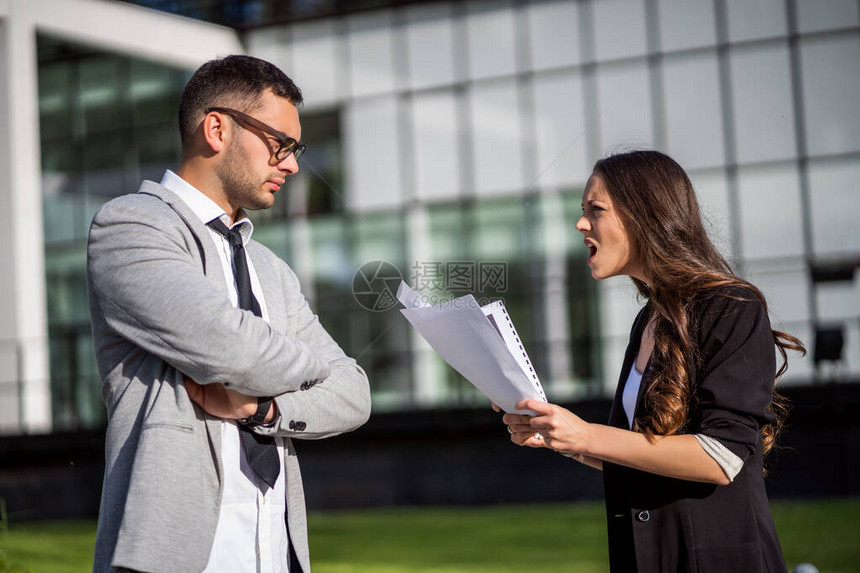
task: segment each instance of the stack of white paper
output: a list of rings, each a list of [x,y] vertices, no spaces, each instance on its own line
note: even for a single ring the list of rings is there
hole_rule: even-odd
[[[397,298],[404,307],[401,312],[418,332],[445,361],[506,412],[535,415],[531,410],[518,410],[514,407],[519,400],[530,398],[546,401],[545,394],[510,318],[501,300],[482,307],[471,294],[435,305],[431,305],[403,281],[398,290]]]

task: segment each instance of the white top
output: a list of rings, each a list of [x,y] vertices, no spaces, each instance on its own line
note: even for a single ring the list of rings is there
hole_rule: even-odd
[[[628,420],[628,427],[632,430],[637,399],[642,377],[642,373],[638,372],[634,361],[625,384],[622,395],[622,404]]]
[[[255,480],[251,480],[242,469],[253,475],[247,464],[238,426],[234,420],[221,420],[221,454],[223,466],[223,483],[219,517],[208,564],[203,573],[288,573],[288,541],[285,517],[286,509],[283,458],[283,439],[275,438],[280,462],[280,472],[274,488],[268,489],[264,495]],[[251,221],[244,216],[231,226],[227,215],[215,202],[168,169],[160,183],[178,195],[204,225],[218,217],[231,228],[237,227],[246,245],[254,229]],[[219,254],[229,295],[233,306],[238,306],[238,295],[232,267],[232,250],[226,238],[210,228],[209,233]],[[260,305],[263,319],[269,321],[262,289],[250,258],[246,257],[252,289]]]
[[[720,466],[731,482],[743,467],[743,461],[715,438],[702,434],[695,434],[694,436],[702,447]],[[632,429],[637,399],[641,383],[642,373],[638,372],[634,359],[622,393],[622,404],[628,420],[628,427]]]

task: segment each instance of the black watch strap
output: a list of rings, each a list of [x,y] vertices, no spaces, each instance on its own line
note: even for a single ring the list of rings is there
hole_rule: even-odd
[[[244,425],[253,427],[256,426],[262,426],[266,424],[265,419],[273,401],[273,397],[258,397],[258,404],[256,412],[251,416],[241,420],[238,422]]]

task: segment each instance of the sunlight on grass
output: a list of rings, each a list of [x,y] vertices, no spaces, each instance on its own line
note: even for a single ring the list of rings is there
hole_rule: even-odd
[[[463,508],[441,507],[411,507],[315,513],[308,516],[313,573],[554,573],[566,571],[581,573],[605,573],[608,569],[605,522],[602,503],[565,504]],[[812,562],[823,573],[849,573],[858,571],[860,548],[855,539],[860,528],[860,499],[837,500],[776,502],[771,507],[790,570],[800,562]],[[0,531],[0,573],[79,573],[91,570],[96,525],[94,521],[15,523],[8,531]]]
[[[860,499],[834,499],[825,501],[772,503],[772,511],[785,557],[790,567],[805,562],[813,563],[821,573],[857,573],[860,569],[860,543],[857,538],[860,534]]]
[[[315,573],[411,571],[431,573],[532,571],[537,572],[571,570],[587,572],[604,571],[607,558],[602,504],[473,508],[403,508],[357,512],[312,515],[310,522],[312,531],[311,546]]]
[[[19,570],[23,573],[31,570],[36,573],[79,573],[92,570],[93,552],[96,526],[94,521],[65,521],[63,522],[45,522],[14,525],[7,531],[0,535],[0,555],[5,554],[6,564],[0,559],[0,573]]]

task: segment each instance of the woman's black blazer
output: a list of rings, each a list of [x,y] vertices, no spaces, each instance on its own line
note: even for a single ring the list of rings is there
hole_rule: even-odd
[[[786,567],[768,505],[763,479],[761,427],[774,419],[767,409],[771,401],[775,374],[775,349],[767,312],[749,289],[732,286],[698,303],[693,326],[701,357],[692,386],[691,412],[686,433],[710,435],[743,460],[743,468],[730,485],[723,486],[673,479],[604,462],[604,478],[611,572],[618,573],[694,572],[699,573],[752,572],[786,572]],[[624,384],[637,353],[647,314],[647,305],[635,321],[610,415],[610,426],[629,428],[621,399]],[[636,416],[642,415],[642,401],[653,364],[645,369],[636,406]]]

